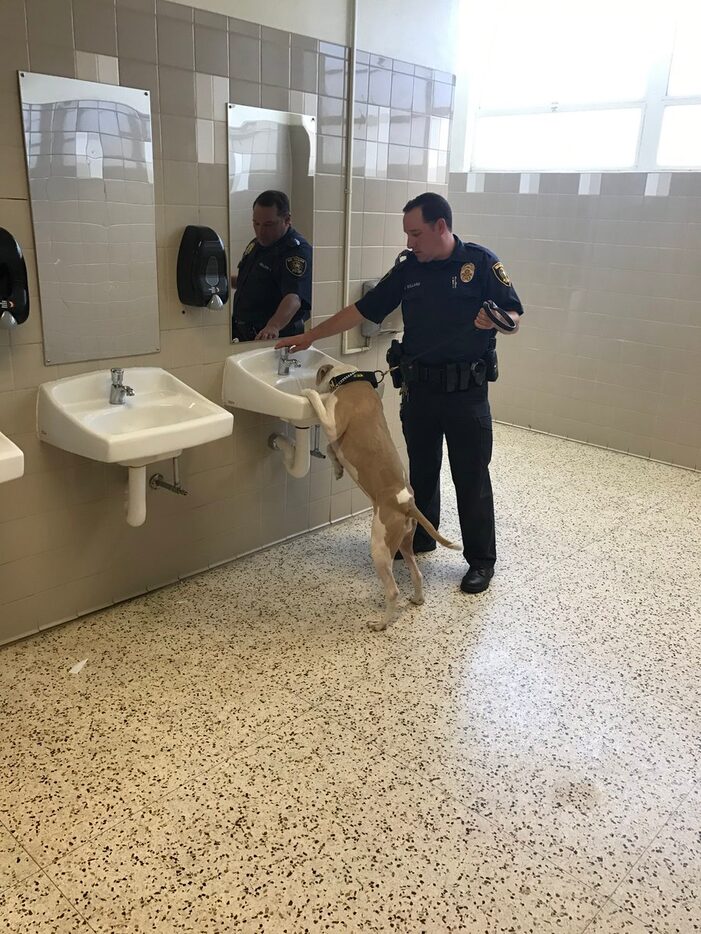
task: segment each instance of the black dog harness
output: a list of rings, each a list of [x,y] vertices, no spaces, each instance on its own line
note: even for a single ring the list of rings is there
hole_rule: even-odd
[[[369,382],[374,389],[377,389],[378,385],[384,378],[384,372],[380,371],[352,371],[332,378],[329,382],[330,390],[334,391],[344,385],[354,382]],[[380,373],[380,379],[378,380],[376,374]]]

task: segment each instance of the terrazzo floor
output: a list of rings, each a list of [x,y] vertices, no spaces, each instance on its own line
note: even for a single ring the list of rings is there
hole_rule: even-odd
[[[501,561],[489,592],[473,598],[459,593],[462,557],[443,549],[421,558],[428,602],[421,608],[408,605],[394,629],[374,634],[365,625],[382,612],[381,590],[369,559],[369,516],[360,516],[0,650],[0,930],[30,932],[256,932],[294,934],[309,931],[643,934],[701,931],[701,819],[699,669],[701,654],[701,475],[504,426],[496,426],[493,468]],[[455,506],[446,474],[443,531],[458,536]],[[394,565],[404,597],[411,592],[406,568]]]

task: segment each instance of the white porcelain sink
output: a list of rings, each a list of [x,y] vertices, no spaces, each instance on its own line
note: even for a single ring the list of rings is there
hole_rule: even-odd
[[[124,370],[123,382],[134,390],[134,395],[126,398],[123,405],[109,404],[111,375],[109,370],[93,372],[45,383],[39,387],[37,406],[37,430],[40,439],[70,452],[102,462],[138,466],[176,456],[184,449],[229,436],[233,429],[233,416],[218,405],[205,398],[168,372],[158,367],[129,367]]]
[[[16,479],[22,476],[24,472],[24,453],[11,440],[0,432],[0,483]]]
[[[277,417],[299,427],[308,427],[318,424],[318,419],[305,396],[299,395],[305,388],[316,388],[316,372],[322,364],[341,365],[339,361],[312,347],[304,351],[295,352],[290,356],[301,363],[300,367],[290,369],[289,375],[278,375],[278,364],[281,352],[269,347],[263,347],[241,352],[228,357],[225,362],[223,381],[223,400],[226,405]]]

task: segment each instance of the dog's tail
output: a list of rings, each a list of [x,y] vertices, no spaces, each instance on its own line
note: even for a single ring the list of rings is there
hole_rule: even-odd
[[[460,550],[462,546],[443,537],[433,525],[416,506],[413,497],[406,505],[407,514],[415,519],[428,533],[432,538],[445,547],[454,550]]]

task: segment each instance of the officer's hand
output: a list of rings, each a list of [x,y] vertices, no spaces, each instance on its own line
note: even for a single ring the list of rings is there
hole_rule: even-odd
[[[285,347],[289,347],[296,351],[302,351],[308,349],[311,345],[313,341],[313,338],[309,337],[307,332],[301,334],[284,338],[280,340],[274,345],[274,349],[279,349]]]
[[[277,339],[279,336],[279,329],[267,325],[259,331],[256,336],[254,340],[266,340]]]
[[[482,307],[480,310],[474,321],[474,324],[477,329],[486,330],[495,329],[495,326]]]

